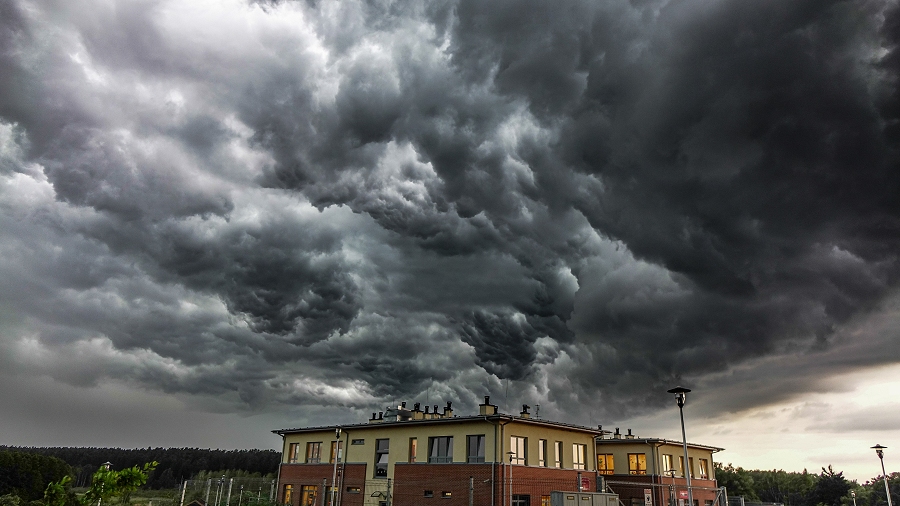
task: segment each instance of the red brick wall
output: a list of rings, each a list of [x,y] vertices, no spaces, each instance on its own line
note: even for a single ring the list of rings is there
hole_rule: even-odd
[[[292,506],[299,506],[301,486],[306,485],[313,485],[318,487],[317,491],[319,495],[317,502],[318,506],[322,504],[322,494],[327,490],[322,488],[325,479],[330,487],[331,485],[334,468],[333,464],[281,464],[279,473],[277,501],[283,504],[284,485],[289,484],[293,485],[293,497],[291,502]],[[339,491],[342,495],[341,506],[362,506],[365,487],[366,469],[366,463],[355,464],[349,463],[343,466],[338,463],[338,470],[339,474],[338,481],[341,487]],[[346,494],[346,488],[351,486],[360,487],[361,494]]]
[[[474,506],[490,506],[493,494],[494,506],[509,504],[509,475],[504,475],[503,465],[495,464],[493,480],[491,464],[398,464],[394,467],[393,506],[414,506],[432,504],[436,506],[467,506],[470,486],[470,476],[472,480]],[[531,495],[531,506],[540,506],[540,498],[554,490],[575,491],[578,486],[578,471],[526,466],[512,466],[512,493]],[[582,476],[589,480],[587,491],[595,491],[594,472],[584,470]],[[433,497],[426,497],[425,490],[433,492]],[[450,496],[442,496],[446,491]]]

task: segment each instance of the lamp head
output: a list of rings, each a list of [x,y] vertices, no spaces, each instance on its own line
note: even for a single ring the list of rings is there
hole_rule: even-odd
[[[888,448],[879,444],[874,445],[876,446],[870,447],[875,450],[877,454],[880,459],[883,459],[883,450]]]
[[[339,427],[338,426],[335,430],[335,438],[339,440],[341,436],[342,429]]]
[[[671,389],[666,392],[674,394],[679,408],[681,408],[685,405],[686,393],[691,392],[690,389],[679,386]]]

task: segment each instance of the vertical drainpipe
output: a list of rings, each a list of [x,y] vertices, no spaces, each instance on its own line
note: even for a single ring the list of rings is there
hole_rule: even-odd
[[[592,445],[593,449],[592,456],[593,460],[591,465],[594,467],[595,475],[595,492],[603,492],[599,488],[599,471],[597,468],[597,440],[595,435],[592,439]]]
[[[277,476],[274,485],[274,490],[276,493],[276,499],[277,497],[277,492],[280,487],[280,480],[282,472],[284,461],[283,463],[285,452],[285,447],[286,439],[284,433],[280,433],[282,440],[282,456],[279,463],[279,467]]]
[[[499,440],[500,450],[499,454],[495,452],[492,464],[492,472],[493,470],[493,465],[496,463],[498,454],[500,459],[502,475],[500,482],[501,488],[501,504],[505,504],[505,492],[506,470],[506,466],[503,459],[504,431],[504,426],[512,421],[511,419],[505,423],[501,423],[495,424],[495,451],[497,447],[497,443]],[[494,497],[494,492],[496,484],[492,482],[492,506],[495,506]],[[496,438],[497,429],[496,428],[499,424],[500,430],[500,439]]]

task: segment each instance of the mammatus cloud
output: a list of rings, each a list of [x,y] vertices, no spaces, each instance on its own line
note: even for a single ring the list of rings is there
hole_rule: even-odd
[[[561,414],[593,402],[592,418],[627,416],[660,404],[656,392],[678,380],[700,381],[770,357],[800,356],[795,385],[779,385],[780,396],[808,390],[817,375],[811,357],[853,343],[852,361],[829,358],[839,368],[855,368],[861,360],[896,364],[900,353],[844,328],[877,313],[898,287],[900,236],[898,149],[898,10],[894,2],[589,1],[558,5],[531,1],[342,2],[154,1],[123,5],[84,1],[54,4],[17,0],[0,5],[0,275],[0,361],[7,370],[44,374],[71,385],[92,385],[109,378],[153,391],[217,399],[215,409],[257,412],[293,405],[340,404],[365,411],[392,399],[452,398],[471,408],[483,394],[504,392]],[[748,397],[744,409],[766,400]]]

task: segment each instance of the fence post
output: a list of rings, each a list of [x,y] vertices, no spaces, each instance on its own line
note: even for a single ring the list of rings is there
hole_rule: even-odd
[[[230,478],[229,482],[229,486],[226,501],[226,506],[230,506],[230,500],[234,478]]]
[[[184,506],[184,501],[187,485],[188,480],[183,481],[183,485],[180,502],[180,506]]]
[[[211,485],[211,479],[210,477],[207,481],[207,486],[205,498],[205,506],[209,506],[209,497]]]

